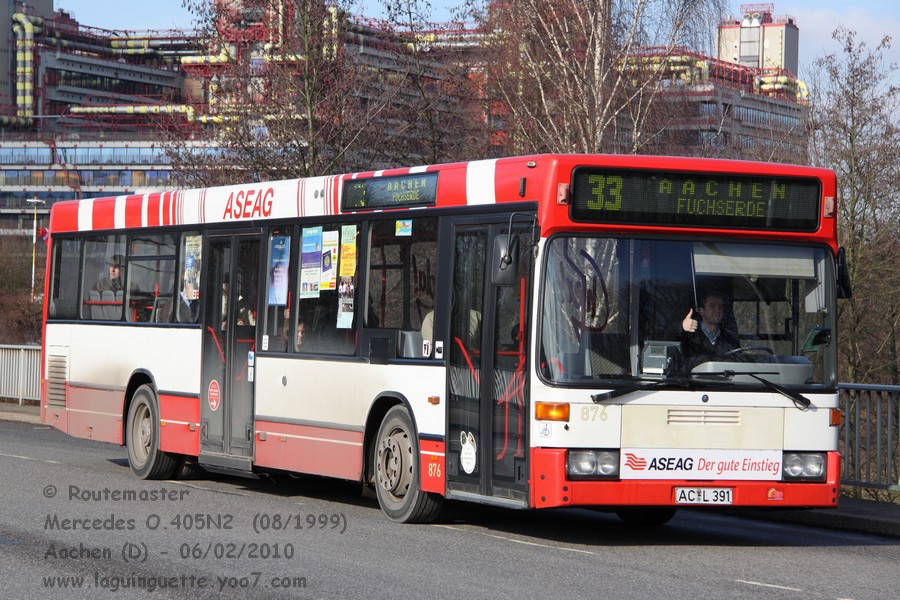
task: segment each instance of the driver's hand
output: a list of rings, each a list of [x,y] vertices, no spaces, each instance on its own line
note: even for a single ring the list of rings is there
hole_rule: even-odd
[[[682,322],[682,327],[685,332],[696,332],[699,325],[699,322],[692,317],[693,313],[693,309],[690,309],[689,312]]]

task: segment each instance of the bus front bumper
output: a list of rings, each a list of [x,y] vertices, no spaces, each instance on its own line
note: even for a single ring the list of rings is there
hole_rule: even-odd
[[[612,507],[645,506],[705,506],[726,507],[731,506],[769,508],[825,508],[837,506],[839,494],[840,456],[837,452],[827,452],[826,480],[822,482],[786,482],[779,480],[748,481],[737,480],[602,480],[568,479],[566,473],[567,448],[532,448],[532,465],[531,506],[537,508],[573,506]]]

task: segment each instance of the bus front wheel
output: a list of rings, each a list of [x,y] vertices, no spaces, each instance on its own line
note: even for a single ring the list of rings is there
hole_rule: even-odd
[[[379,428],[373,454],[376,495],[380,506],[391,520],[404,523],[426,523],[434,520],[440,510],[442,498],[438,495],[421,491],[418,446],[410,416],[405,407],[398,405],[388,411]]]
[[[179,465],[176,458],[160,450],[159,411],[154,392],[150,386],[142,385],[135,392],[128,412],[126,430],[126,442],[129,464],[134,474],[141,479],[169,479]]]

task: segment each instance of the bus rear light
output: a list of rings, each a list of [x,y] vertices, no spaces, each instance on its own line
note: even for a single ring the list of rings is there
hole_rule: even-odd
[[[788,452],[783,453],[783,481],[825,481],[826,475],[826,453]]]
[[[615,450],[569,450],[567,454],[567,479],[606,479],[617,478],[619,474],[619,452]]]
[[[830,416],[829,425],[833,427],[840,427],[843,423],[843,411],[838,408],[831,408],[830,411]]]
[[[535,402],[535,417],[537,420],[556,421],[563,421],[568,422],[570,413],[570,405],[566,403]]]

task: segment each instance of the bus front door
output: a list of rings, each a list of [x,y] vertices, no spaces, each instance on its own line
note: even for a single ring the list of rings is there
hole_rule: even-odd
[[[253,420],[256,323],[260,242],[259,235],[222,235],[210,237],[206,266],[207,290],[203,321],[203,360],[201,378],[201,426],[199,463],[210,470],[239,471],[249,472],[252,468],[254,424]]]
[[[519,238],[518,267],[514,285],[500,287],[492,284],[490,275],[493,240],[496,235],[508,232],[508,216],[495,224],[468,224],[459,220],[454,227],[453,283],[448,335],[446,339],[448,362],[447,482],[448,496],[460,498],[491,497],[493,502],[522,506],[527,505],[528,454],[527,431],[528,392],[527,379],[527,320],[530,316],[528,306],[531,272],[530,229],[513,232]]]

